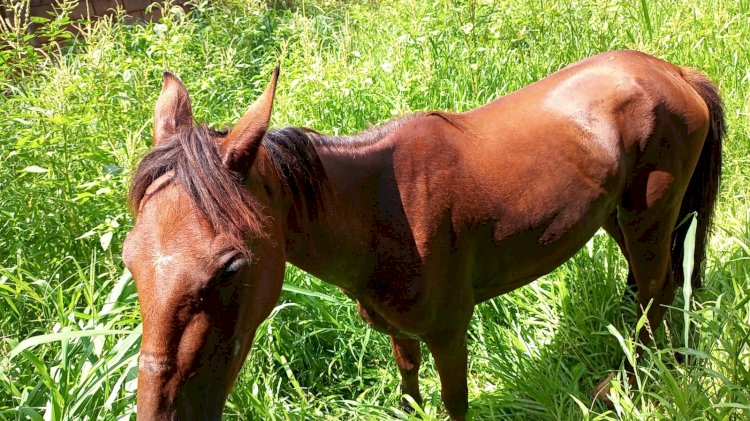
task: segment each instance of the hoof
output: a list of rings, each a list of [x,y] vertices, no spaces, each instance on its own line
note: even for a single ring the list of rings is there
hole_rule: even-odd
[[[613,373],[600,383],[590,392],[590,396],[593,401],[598,401],[603,403],[607,408],[612,409],[613,407],[613,403],[610,397],[611,381],[614,378],[615,374]]]
[[[415,405],[422,409],[422,401],[421,396],[414,397],[405,395],[401,399],[400,406],[403,411],[409,414],[415,414],[417,411],[414,406]]]

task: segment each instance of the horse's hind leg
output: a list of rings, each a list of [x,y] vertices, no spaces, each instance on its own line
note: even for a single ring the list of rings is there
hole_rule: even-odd
[[[637,289],[638,312],[639,318],[650,304],[647,316],[650,330],[642,330],[639,334],[639,340],[644,343],[649,340],[651,332],[659,327],[667,306],[673,302],[676,284],[671,271],[671,255],[672,233],[677,221],[682,193],[672,185],[674,179],[666,172],[652,172],[645,178],[644,183],[638,190],[646,197],[644,207],[640,209],[628,209],[621,207],[617,217],[626,254]],[[610,377],[595,388],[595,394],[606,403]]]
[[[399,337],[391,335],[391,342],[395,359],[401,375],[401,393],[411,396],[418,405],[422,406],[422,400],[419,390],[418,379],[418,375],[421,362],[421,356],[420,341],[415,339]],[[402,406],[407,409],[412,408],[406,400],[402,400]]]
[[[671,269],[671,260],[672,230],[676,223],[679,207],[655,212],[651,212],[636,219],[637,223],[620,221],[628,250],[630,267],[634,277],[637,288],[637,296],[639,307],[639,316],[651,302],[647,317],[650,329],[654,330],[658,328],[667,306],[673,302],[676,284]],[[641,331],[640,338],[644,343],[650,336],[650,331]]]

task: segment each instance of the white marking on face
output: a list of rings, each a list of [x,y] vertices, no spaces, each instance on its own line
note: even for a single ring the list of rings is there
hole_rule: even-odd
[[[170,274],[174,271],[169,269],[175,261],[174,256],[162,253],[161,251],[156,251],[153,263],[155,276],[158,281],[155,286],[157,296],[164,298],[169,297],[172,283],[167,281],[171,279]]]
[[[164,254],[158,251],[154,260],[154,267],[156,271],[162,271],[165,267],[170,265],[174,260],[174,256]]]
[[[233,348],[233,356],[237,356],[239,354],[241,347],[241,343],[239,339],[235,339],[234,341]]]

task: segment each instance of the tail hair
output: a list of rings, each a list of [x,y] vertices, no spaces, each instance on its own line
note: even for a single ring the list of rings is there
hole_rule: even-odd
[[[683,79],[699,94],[706,104],[709,112],[710,126],[700,154],[698,162],[690,180],[681,207],[679,221],[683,221],[689,214],[695,212],[697,216],[697,224],[694,261],[695,268],[692,275],[691,282],[693,287],[698,288],[702,285],[703,268],[707,245],[712,227],[714,215],[720,184],[722,164],[722,140],[726,131],[723,107],[723,102],[715,85],[703,74],[697,70],[681,67]],[[683,268],[684,244],[689,225],[684,223],[675,230],[673,236],[672,271],[677,281],[684,279]]]

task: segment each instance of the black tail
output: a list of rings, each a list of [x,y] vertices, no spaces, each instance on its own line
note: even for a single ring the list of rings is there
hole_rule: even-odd
[[[696,70],[688,68],[682,68],[683,77],[703,99],[709,109],[710,125],[697,165],[691,178],[681,206],[679,221],[683,221],[687,215],[693,212],[697,212],[697,225],[695,249],[695,268],[692,275],[691,283],[696,289],[702,285],[703,262],[710,232],[720,183],[722,162],[722,142],[725,132],[725,125],[723,109],[723,104],[716,87],[705,75]],[[680,283],[683,279],[683,269],[684,239],[690,224],[686,223],[676,229],[673,235],[673,250],[672,269],[676,282]]]

